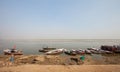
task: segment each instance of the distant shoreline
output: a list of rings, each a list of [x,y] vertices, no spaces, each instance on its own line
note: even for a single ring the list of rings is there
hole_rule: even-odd
[[[82,41],[95,41],[93,40],[98,41],[104,41],[115,40],[113,41],[118,40],[120,40],[120,39],[0,39],[2,41],[63,41],[67,42],[68,40],[68,42],[73,41],[79,41],[77,42]]]

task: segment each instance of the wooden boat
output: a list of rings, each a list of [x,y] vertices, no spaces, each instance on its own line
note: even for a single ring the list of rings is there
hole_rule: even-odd
[[[91,54],[93,53],[89,50],[85,50],[85,53],[87,54]]]
[[[55,50],[56,48],[45,47],[45,48],[39,50],[39,52],[47,52],[51,50]]]
[[[102,54],[113,54],[113,52],[111,51],[103,50],[99,50],[99,53]]]
[[[105,51],[106,54],[113,54],[113,52],[111,51]]]
[[[81,50],[76,50],[76,53],[80,55],[85,54],[85,50],[79,49]]]
[[[87,50],[99,51],[98,50],[100,49],[96,48],[87,48]]]
[[[105,45],[100,47],[102,48],[100,49],[107,51],[113,52],[116,53],[120,53],[120,45],[116,45],[110,46]]]
[[[4,53],[4,55],[13,55],[11,54],[16,55],[23,55],[22,51],[14,49],[7,49],[3,51]]]
[[[117,45],[116,47],[117,49],[113,52],[117,53],[120,53],[120,45]]]
[[[48,55],[55,55],[63,53],[64,49],[63,48],[61,49],[57,49],[49,51],[44,54]]]
[[[73,56],[77,55],[76,51],[74,50],[68,51],[68,50],[64,52],[65,54],[69,55],[73,55]]]

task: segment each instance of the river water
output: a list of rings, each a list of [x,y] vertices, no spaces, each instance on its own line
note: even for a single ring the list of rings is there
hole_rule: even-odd
[[[96,48],[100,48],[101,45],[120,45],[120,39],[66,39],[68,40],[61,39],[63,40],[57,39],[42,39],[40,40],[0,40],[0,54],[3,54],[3,50],[7,48],[13,48],[14,45],[16,45],[16,49],[22,50],[25,55],[40,54],[38,51],[38,50],[43,48],[44,47],[48,46],[49,47],[61,48],[72,49],[84,49],[93,47]]]

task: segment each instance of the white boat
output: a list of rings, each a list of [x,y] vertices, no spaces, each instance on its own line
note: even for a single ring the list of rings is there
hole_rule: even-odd
[[[87,54],[91,54],[92,52],[89,50],[85,50],[86,55]]]
[[[22,51],[14,49],[5,49],[4,51],[3,49],[4,55],[12,55],[10,54],[19,55],[23,55]]]
[[[61,49],[52,50],[45,53],[45,54],[50,55],[55,55],[63,53],[64,49],[65,48],[61,48]]]
[[[87,48],[88,50],[92,50],[97,51],[100,49],[98,48]]]

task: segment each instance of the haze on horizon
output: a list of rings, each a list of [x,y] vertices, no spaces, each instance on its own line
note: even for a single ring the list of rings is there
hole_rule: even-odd
[[[0,39],[120,39],[120,0],[0,0]]]

